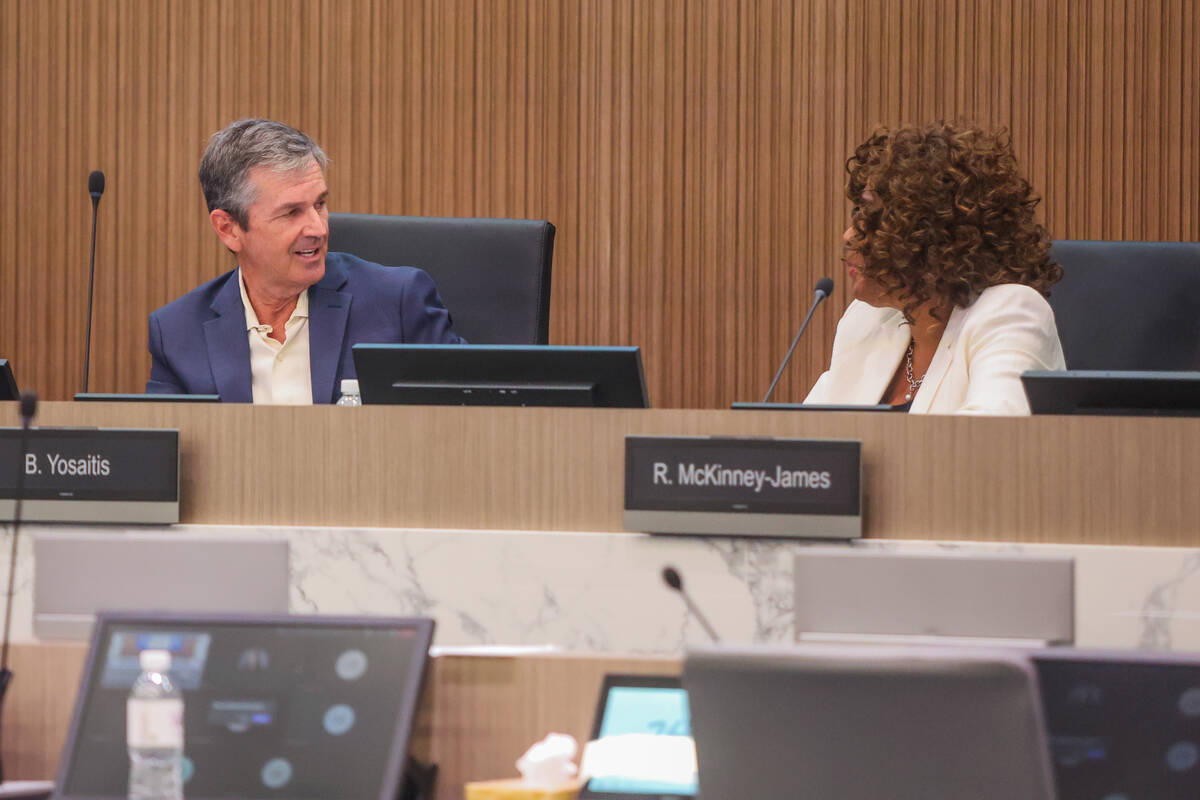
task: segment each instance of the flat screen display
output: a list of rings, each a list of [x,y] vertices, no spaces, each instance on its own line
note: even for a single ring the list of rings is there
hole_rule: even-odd
[[[353,357],[364,404],[540,406],[649,408],[639,347],[552,346],[548,345],[436,345],[359,343],[353,346]]]
[[[1080,370],[1064,371],[1029,371],[1022,374],[1021,378],[1033,414],[1140,416],[1200,416],[1200,372]]]
[[[606,680],[602,692],[593,734],[593,739],[626,734],[644,734],[691,737],[691,725],[687,693],[677,678],[662,676],[610,676]],[[695,776],[688,782],[666,779],[652,779],[644,775],[636,777],[610,775],[590,779],[581,796],[593,798],[654,797],[685,797],[697,795],[697,783]]]
[[[1194,800],[1200,796],[1200,658],[1163,654],[1157,657],[1066,658],[1036,657],[1059,800]]]
[[[395,797],[432,630],[432,620],[340,620],[336,618],[277,618],[256,622],[227,620],[139,619],[104,616],[97,628],[89,665],[58,784],[65,798],[126,798],[129,768],[125,734],[125,707],[130,688],[139,673],[138,654],[145,649],[166,649],[173,654],[170,676],[182,690],[185,702],[184,791],[189,800],[208,798],[332,798],[372,800]]]

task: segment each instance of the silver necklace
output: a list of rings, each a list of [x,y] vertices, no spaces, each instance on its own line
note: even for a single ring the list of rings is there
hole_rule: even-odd
[[[909,386],[909,390],[905,396],[905,402],[911,402],[913,398],[921,386],[925,376],[923,375],[919,379],[914,377],[914,356],[915,342],[910,341],[905,358],[905,377]]]

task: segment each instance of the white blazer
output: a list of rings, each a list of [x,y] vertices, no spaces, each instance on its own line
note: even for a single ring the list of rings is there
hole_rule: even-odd
[[[1051,307],[1039,292],[1022,284],[989,286],[968,308],[954,308],[920,389],[913,398],[910,413],[1024,415],[1031,413],[1019,376],[1028,369],[1063,370],[1065,362]],[[912,336],[900,310],[877,308],[857,300],[851,303],[838,324],[829,369],[821,375],[804,402],[810,404],[878,405],[903,359]]]

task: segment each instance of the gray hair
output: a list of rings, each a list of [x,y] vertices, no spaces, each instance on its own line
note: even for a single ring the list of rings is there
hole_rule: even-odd
[[[212,135],[201,159],[198,174],[209,212],[218,209],[228,212],[243,229],[248,229],[248,208],[255,200],[255,188],[249,179],[249,171],[256,166],[266,166],[278,172],[288,172],[304,168],[314,159],[324,172],[329,161],[322,149],[304,133],[280,122],[262,119],[241,119]]]

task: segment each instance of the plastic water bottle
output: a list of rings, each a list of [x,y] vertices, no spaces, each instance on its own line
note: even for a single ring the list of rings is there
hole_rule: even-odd
[[[338,406],[362,406],[361,396],[359,392],[359,385],[357,379],[343,379],[340,385],[341,395],[337,403]]]
[[[182,800],[182,778],[184,701],[181,692],[170,679],[171,653],[163,650],[145,650],[140,653],[139,664],[142,672],[134,683],[127,702],[127,746],[131,762],[128,800]]]

